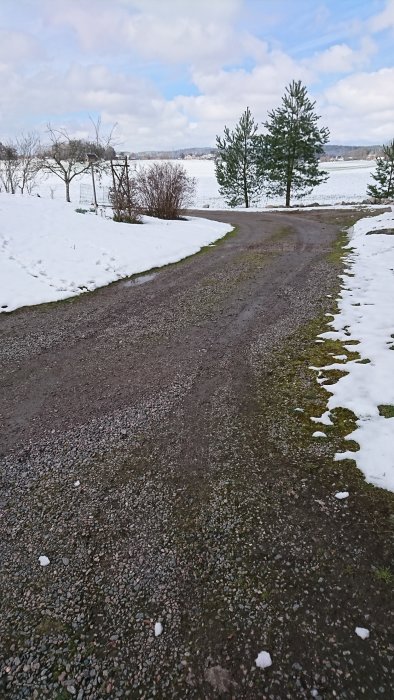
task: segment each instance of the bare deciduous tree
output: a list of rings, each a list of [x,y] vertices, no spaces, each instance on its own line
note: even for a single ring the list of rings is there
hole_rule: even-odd
[[[184,209],[191,205],[195,193],[196,183],[195,179],[188,176],[183,165],[163,162],[154,164],[138,171],[136,184],[140,203],[142,208],[148,215],[164,219],[179,219]]]
[[[17,146],[15,143],[9,142],[6,144],[0,144],[0,181],[6,193],[14,194],[18,185],[19,174],[17,169],[19,168]]]
[[[93,141],[71,138],[66,128],[54,128],[51,124],[47,124],[47,129],[50,145],[42,154],[41,161],[41,166],[44,172],[56,175],[65,183],[66,195],[66,201],[70,202],[70,185],[73,180],[87,172],[91,166],[87,158],[88,154],[94,154],[97,159],[95,163],[95,171],[99,177],[105,166],[105,161],[113,157],[115,153],[111,144],[115,125],[108,135],[102,136],[100,131],[101,127],[101,118],[95,122],[91,119],[95,134]]]
[[[47,132],[50,142],[49,148],[44,151],[41,158],[41,167],[44,172],[48,174],[53,174],[60,178],[65,184],[66,194],[66,201],[70,203],[70,184],[73,179],[81,175],[89,170],[90,165],[87,159],[87,153],[91,150],[87,142],[71,138],[66,130],[62,128],[56,129],[49,124],[47,126]]]
[[[40,165],[38,157],[40,150],[40,140],[38,134],[34,132],[28,132],[17,139],[17,147],[19,167],[18,187],[23,195],[25,191],[30,195],[35,187],[36,176],[40,169]]]
[[[96,122],[89,114],[89,119],[93,127],[94,135],[93,141],[95,145],[95,153],[107,161],[115,158],[116,155],[114,147],[115,143],[114,136],[115,129],[117,128],[117,122],[112,126],[109,132],[103,134],[101,116],[97,117]]]

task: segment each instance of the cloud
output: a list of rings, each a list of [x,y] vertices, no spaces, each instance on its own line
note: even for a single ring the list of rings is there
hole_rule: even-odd
[[[368,142],[381,143],[393,138],[394,108],[394,93],[391,88],[394,83],[394,68],[385,68],[378,71],[368,73],[364,72],[349,76],[339,81],[324,92],[321,107],[325,114],[331,129],[331,141],[350,142]]]
[[[45,54],[41,46],[37,40],[28,34],[18,31],[0,29],[0,65],[20,66],[22,64],[29,64],[33,62],[44,58]]]
[[[388,0],[387,4],[384,10],[380,13],[376,15],[370,20],[369,25],[372,32],[379,32],[385,30],[390,29],[394,30],[394,0]]]
[[[229,57],[233,58],[240,55],[234,29],[234,23],[242,4],[240,0],[201,0],[197,3],[186,3],[180,0],[168,0],[164,3],[158,0],[114,0],[110,3],[105,0],[69,0],[63,3],[55,3],[45,0],[46,21],[52,26],[71,29],[77,38],[81,49],[86,52],[112,52],[113,54],[125,52],[153,61],[162,61],[170,63],[204,63],[221,62]]]
[[[2,82],[1,125],[0,141],[27,128],[44,126],[47,121],[69,125],[78,135],[89,127],[88,114],[101,114],[104,124],[119,122],[118,133],[124,147],[136,150],[213,144],[225,124],[232,128],[248,104],[257,121],[264,121],[269,110],[279,105],[286,86],[293,78],[303,80],[318,103],[323,123],[330,123],[333,139],[345,141],[380,141],[389,137],[393,121],[391,91],[392,65],[380,42],[372,42],[373,33],[390,28],[394,20],[394,0],[386,4],[384,11],[368,20],[360,18],[355,22],[350,9],[334,13],[329,3],[317,4],[313,13],[306,12],[304,3],[283,18],[284,3],[257,4],[254,0],[201,0],[194,2],[174,0],[68,0],[62,3],[50,0],[20,0],[21,5],[7,16],[10,29],[0,31],[0,78]],[[361,130],[355,136],[355,123]]]
[[[345,43],[333,45],[326,50],[316,54],[311,58],[304,62],[308,65],[313,65],[313,68],[316,73],[344,73],[365,67],[369,62],[372,55],[376,52],[377,48],[374,42],[368,37],[364,37],[358,50],[355,50]]]

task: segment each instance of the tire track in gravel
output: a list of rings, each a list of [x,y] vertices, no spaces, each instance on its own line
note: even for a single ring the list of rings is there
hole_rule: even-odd
[[[389,606],[381,591],[371,590],[367,573],[373,544],[384,554],[381,533],[374,534],[370,515],[335,504],[329,509],[331,475],[313,474],[307,476],[291,450],[273,392],[280,393],[280,378],[297,347],[297,335],[308,322],[326,310],[327,296],[336,286],[337,268],[326,260],[339,230],[360,213],[323,212],[281,214],[200,212],[204,216],[225,221],[229,216],[239,233],[198,256],[162,270],[144,285],[127,286],[121,282],[68,303],[31,308],[0,318],[2,374],[1,552],[0,693],[3,698],[146,698],[216,698],[221,686],[226,697],[282,699],[318,697],[389,697],[385,667],[389,652],[382,622]],[[351,636],[353,617],[369,607],[376,629],[370,646],[362,646]],[[256,671],[254,660],[261,648],[271,649],[275,664],[269,672]],[[364,571],[357,586],[343,563]],[[41,571],[36,558],[46,553],[51,564]],[[156,639],[153,631],[155,620],[163,622],[164,633]],[[272,437],[273,428],[285,438]]]
[[[327,247],[335,234],[335,227],[317,231],[314,221],[283,215],[231,214],[232,222],[242,227],[242,234],[198,257],[161,271],[150,283],[135,288],[122,286],[122,282],[67,303],[26,309],[1,318],[4,398],[1,409],[4,431],[0,444],[11,447],[51,427],[76,425],[92,417],[128,404],[134,399],[145,398],[170,381],[174,366],[193,366],[211,339],[209,356],[219,339],[222,347],[230,347],[237,335],[252,327],[255,314],[265,307],[264,322],[273,323],[286,306],[280,298],[288,279],[312,265],[315,256]],[[25,354],[18,362],[20,341]]]

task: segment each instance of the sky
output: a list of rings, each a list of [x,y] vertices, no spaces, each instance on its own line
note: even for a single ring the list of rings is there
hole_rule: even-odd
[[[226,125],[232,128],[248,105],[257,123],[263,123],[269,110],[279,106],[286,86],[292,80],[302,80],[321,117],[320,126],[329,126],[331,144],[381,144],[394,138],[394,0],[178,0],[0,0],[0,77],[2,88],[0,104],[0,141],[4,142],[35,129],[45,138],[46,124],[64,128],[73,136],[83,138],[91,136],[91,119],[101,117],[103,132],[108,132],[116,124],[115,139],[118,149],[134,151],[213,146]]]

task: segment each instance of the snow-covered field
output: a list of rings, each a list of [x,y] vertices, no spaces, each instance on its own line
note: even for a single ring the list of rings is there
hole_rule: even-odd
[[[375,168],[375,161],[338,161],[325,163],[321,166],[331,174],[326,183],[316,188],[310,196],[301,200],[294,200],[293,205],[317,203],[327,205],[338,204],[344,201],[360,202],[366,198],[366,191],[367,185],[371,180],[371,174]],[[189,175],[195,177],[197,181],[197,187],[194,208],[208,207],[219,209],[228,208],[219,194],[215,174],[213,161],[205,160],[184,160],[176,162],[182,163]],[[52,196],[56,199],[64,198],[64,185],[59,178],[52,176],[50,178],[41,180],[36,191],[42,196],[48,197]],[[88,193],[91,191],[91,179],[90,174],[86,174],[81,179],[73,181],[71,185],[71,200],[77,207],[79,203],[86,203],[85,199],[84,186]],[[260,207],[283,205],[283,199],[268,199],[264,197],[259,202]],[[154,161],[137,161],[130,163],[137,167],[149,164]],[[102,186],[110,186],[110,180],[108,176],[103,178]],[[100,196],[100,184],[98,190]]]
[[[320,339],[340,340],[348,352],[358,351],[361,360],[347,360],[347,355],[333,357],[339,361],[318,369],[320,373],[319,382],[323,381],[324,373],[333,369],[344,370],[348,373],[335,384],[324,386],[331,395],[328,401],[328,411],[322,418],[323,423],[330,424],[330,411],[337,407],[347,408],[357,416],[357,429],[347,437],[361,445],[358,452],[347,451],[336,455],[336,460],[353,458],[370,483],[394,491],[394,212],[360,220],[354,227],[349,246],[348,267],[343,277],[343,287],[339,301],[339,312],[330,323],[333,330],[319,335]],[[357,345],[348,345],[349,341],[358,341]]]
[[[375,168],[375,161],[337,161],[322,164],[322,168],[330,173],[328,181],[315,189],[311,195],[301,200],[293,200],[292,205],[317,203],[327,205],[338,204],[344,201],[360,202],[366,198],[366,188],[371,179],[371,174]],[[226,208],[226,204],[219,194],[214,172],[214,161],[192,161],[182,161],[189,174],[197,178],[197,186],[196,207],[208,205],[212,208]],[[261,197],[260,206],[276,206],[285,204],[283,199]]]
[[[174,262],[194,253],[232,230],[230,225],[197,218],[192,218],[186,221],[162,221],[146,217],[142,225],[123,224],[91,214],[76,213],[73,206],[62,201],[27,196],[9,195],[2,193],[0,197],[0,312],[10,312],[22,306],[54,301],[77,295],[125,277]]]

